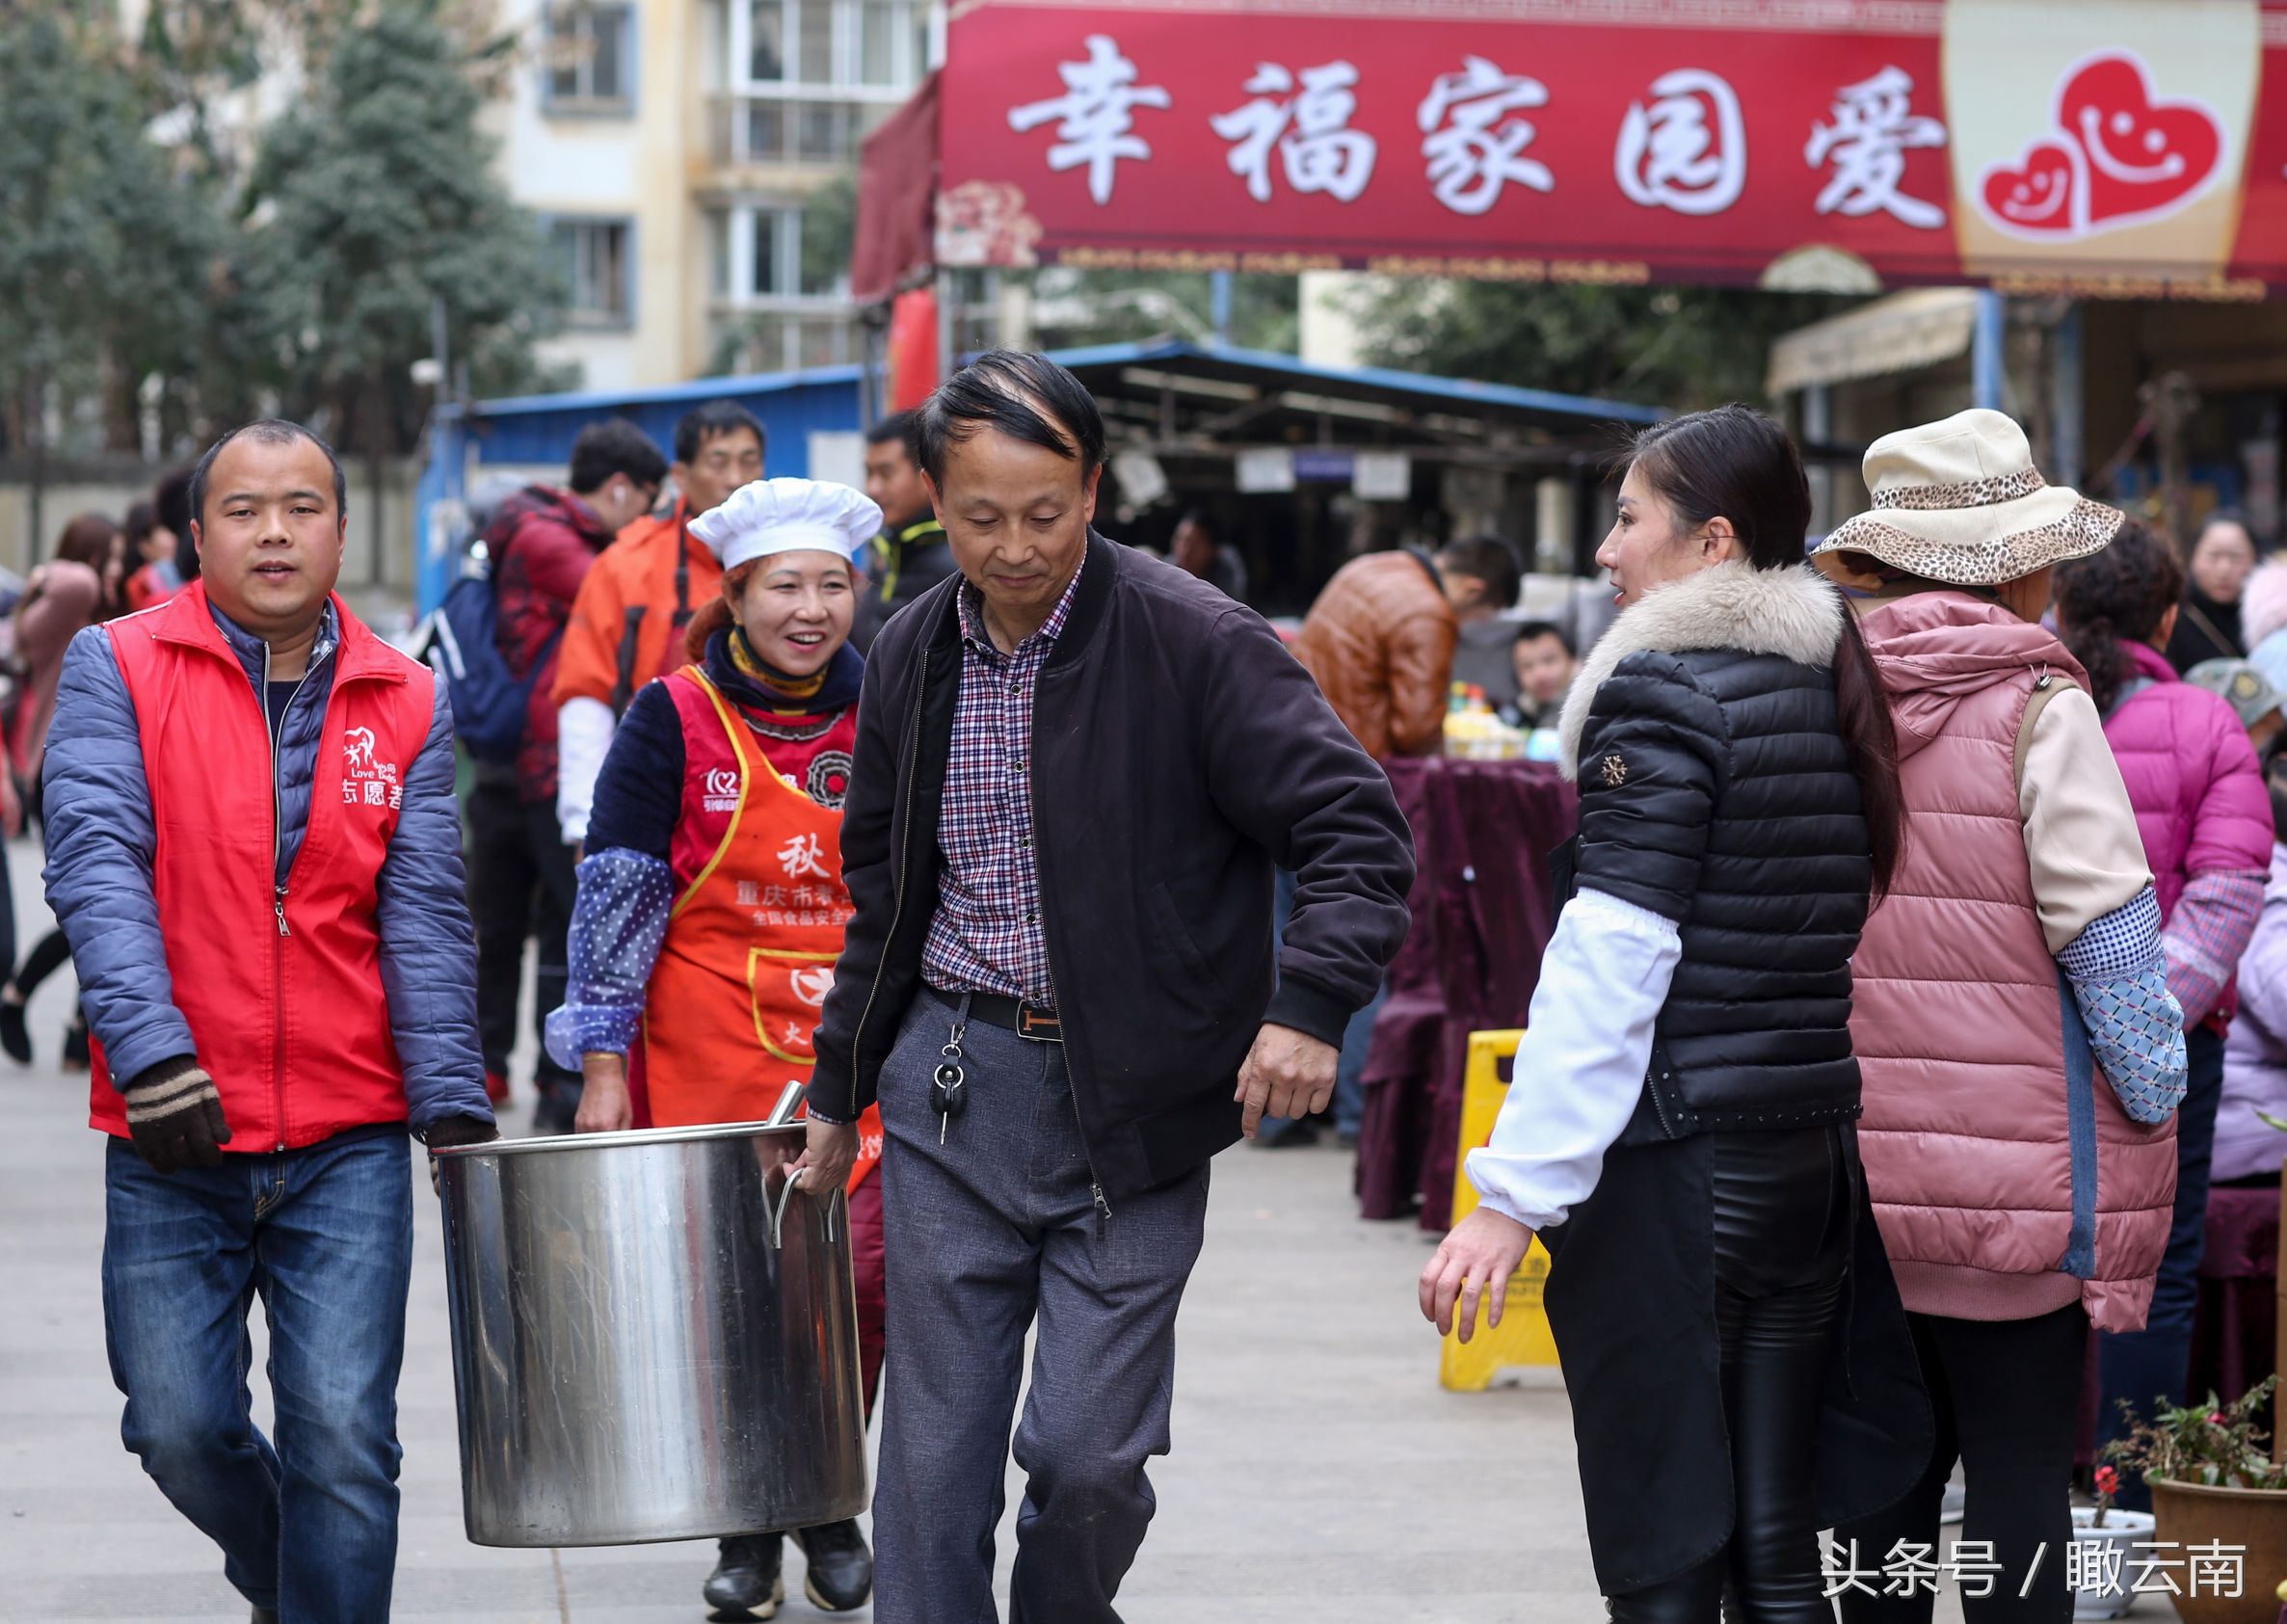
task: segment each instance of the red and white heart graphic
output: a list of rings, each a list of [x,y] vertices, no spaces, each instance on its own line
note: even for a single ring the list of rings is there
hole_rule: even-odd
[[[2125,53],[2111,53],[2091,59],[2066,81],[2059,96],[2059,122],[2078,141],[2088,158],[2088,224],[2096,227],[2167,211],[2204,187],[2220,166],[2223,146],[2222,123],[2209,107],[2192,100],[2155,101],[2143,64]]]
[[[2194,99],[2157,100],[2144,63],[2130,51],[2113,50],[2083,59],[2067,71],[2055,97],[2054,127],[2029,143],[2015,161],[1987,167],[1979,180],[1979,200],[1988,220],[2012,234],[2039,238],[2073,238],[2173,213],[2209,186],[2223,166],[2223,123],[2210,107]]]
[[[1986,211],[2004,226],[2028,233],[2073,234],[2078,228],[2077,210],[2083,196],[2080,154],[2072,145],[2051,135],[2032,142],[2015,165],[1997,165],[1985,171],[1981,191]]]

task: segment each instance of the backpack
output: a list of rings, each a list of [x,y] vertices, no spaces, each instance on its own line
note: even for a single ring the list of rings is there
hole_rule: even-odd
[[[489,572],[465,575],[455,582],[432,619],[426,657],[447,691],[457,741],[477,760],[512,764],[525,736],[531,692],[562,635],[562,627],[548,639],[525,678],[515,678],[497,644],[497,597]]]

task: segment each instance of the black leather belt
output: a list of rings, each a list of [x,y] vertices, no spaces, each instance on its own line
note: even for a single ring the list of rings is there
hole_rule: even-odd
[[[971,1019],[1012,1031],[1030,1041],[1062,1044],[1059,1013],[1053,1008],[1030,1004],[1015,998],[980,992],[957,994],[929,986],[930,994],[949,1010],[958,1011],[966,998]]]

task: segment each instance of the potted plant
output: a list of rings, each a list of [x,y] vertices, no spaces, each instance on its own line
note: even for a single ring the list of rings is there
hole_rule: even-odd
[[[2167,1571],[2179,1592],[2169,1598],[2184,1624],[2277,1624],[2280,1604],[2274,1588],[2287,1572],[2287,1466],[2271,1458],[2267,1434],[2257,1420],[2277,1382],[2273,1375],[2227,1406],[2209,1394],[2206,1402],[2187,1407],[2163,1406],[2150,1421],[2133,1418],[2130,1434],[2106,1448],[2107,1460],[2141,1471],[2153,1496],[2157,1540],[2171,1565]],[[2213,1562],[2204,1569],[2193,1560],[2196,1547],[2238,1556],[2237,1575],[2222,1575]]]
[[[2125,1615],[2135,1599],[2132,1587],[2137,1575],[2136,1547],[2153,1539],[2155,1520],[2152,1514],[2117,1508],[2114,1504],[2119,1482],[2117,1467],[2108,1464],[2095,1468],[2093,1504],[2072,1509],[2073,1534],[2081,1560],[2077,1569],[2084,1583],[2075,1590],[2073,1615],[2076,1619],[2114,1619]]]

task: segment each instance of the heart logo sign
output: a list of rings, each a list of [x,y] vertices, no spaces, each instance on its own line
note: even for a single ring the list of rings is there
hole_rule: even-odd
[[[2013,162],[1990,166],[1980,178],[1977,201],[1989,222],[2013,235],[2037,240],[2074,239],[2171,215],[2208,188],[2223,170],[2223,122],[2208,105],[2194,99],[2158,100],[2144,62],[2131,51],[2110,50],[2084,59],[2066,71],[2054,99],[2053,128],[2031,141]]]
[[[734,798],[738,795],[740,786],[738,773],[732,769],[708,769],[705,780],[705,792],[709,797],[722,798]]]

